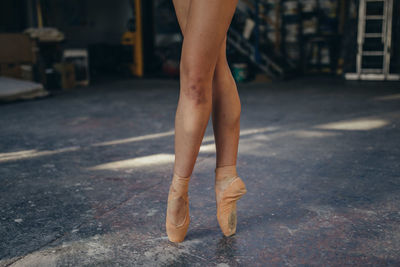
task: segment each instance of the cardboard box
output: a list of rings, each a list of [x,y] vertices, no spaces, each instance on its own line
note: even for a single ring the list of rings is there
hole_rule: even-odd
[[[0,63],[27,63],[36,64],[36,58],[35,53],[36,49],[35,41],[30,39],[29,35],[23,34],[0,34]]]
[[[20,64],[14,63],[1,63],[0,66],[0,76],[2,76],[19,79],[21,78],[21,69]]]
[[[64,62],[62,63],[58,63],[54,64],[54,68],[57,72],[61,74],[61,85],[63,89],[67,89],[72,88],[76,86],[75,73],[75,67],[73,63],[70,63]]]

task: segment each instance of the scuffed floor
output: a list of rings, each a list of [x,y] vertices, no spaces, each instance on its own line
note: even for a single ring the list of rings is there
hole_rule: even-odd
[[[174,120],[179,85],[177,81],[143,80],[130,80],[105,83],[62,93],[49,98],[0,105],[0,266],[350,266],[400,266],[400,83],[360,83],[328,78],[310,78],[293,81],[264,84],[239,84],[242,107],[238,170],[249,191],[238,203],[238,223],[236,236],[224,238],[217,224],[214,188],[215,152],[211,122],[208,127],[189,188],[191,224],[185,241],[179,244],[169,243],[165,231],[165,215],[168,190],[172,176]]]

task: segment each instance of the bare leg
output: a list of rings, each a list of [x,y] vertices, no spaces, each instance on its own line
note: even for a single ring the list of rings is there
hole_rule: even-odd
[[[236,161],[238,148],[240,127],[240,116],[241,108],[239,96],[237,90],[236,84],[233,78],[226,58],[226,34],[223,43],[220,49],[213,77],[212,90],[212,118],[217,151],[216,162],[217,167],[236,165]],[[174,5],[180,27],[183,35],[185,35],[186,24],[191,0],[173,0]]]
[[[182,178],[190,179],[194,166],[209,118],[212,110],[213,84],[213,79],[218,57],[220,52],[238,0],[222,0],[218,1],[206,0],[173,0],[174,5],[180,26],[184,35],[184,40],[182,48],[180,71],[180,95],[175,120],[175,156],[174,173]],[[170,206],[167,212],[171,214],[171,218],[175,218],[175,224],[179,224],[184,218],[186,210],[182,209],[184,202],[182,198],[180,201]]]
[[[175,123],[175,159],[174,172],[182,177],[187,177],[191,175],[211,112],[212,108],[213,88],[213,83],[214,73],[220,52],[225,40],[226,33],[230,23],[237,4],[237,0],[221,0],[217,1],[207,0],[191,0],[185,28],[185,34],[182,48],[181,65],[181,76],[180,80],[181,86],[180,94]]]
[[[236,84],[234,79],[232,76],[226,57],[226,38],[220,50],[220,54],[217,62],[213,80],[213,103],[212,116],[214,133],[216,145],[216,167],[220,168],[224,166],[235,166],[237,157],[239,140],[240,126],[240,120],[241,106]]]
[[[216,174],[215,185],[217,205],[217,218],[224,235],[229,236],[236,232],[236,201],[242,197],[246,192],[245,183],[237,176],[236,167],[236,162],[239,138],[241,106],[235,82],[231,74],[226,57],[226,32],[218,53],[216,62],[213,70],[197,77],[194,81],[201,80],[205,77],[209,78],[209,73],[213,71],[212,78],[212,115],[214,132],[217,150],[217,159],[215,173]],[[187,27],[188,23],[187,20],[192,17],[190,12],[193,2],[185,0],[173,0],[179,23],[183,34],[187,40],[186,35],[190,35],[191,30]],[[175,216],[176,225],[179,222],[186,223],[186,228],[188,221],[184,220],[187,211],[183,205],[187,204],[182,197],[181,200],[169,205],[170,214]],[[175,230],[172,227],[170,231],[175,231],[176,240],[182,240],[186,230]],[[204,131],[208,121],[209,109],[205,109],[208,113],[201,136],[204,136]],[[181,179],[187,187],[191,175],[186,178]],[[209,96],[208,91],[205,91],[205,103],[209,103]],[[181,85],[183,80],[191,76],[182,76],[182,70],[185,68],[181,68]],[[194,101],[198,102],[200,94],[195,94]],[[177,161],[175,161],[174,172],[178,169]],[[182,56],[181,67],[183,66],[184,59]],[[201,140],[196,149],[197,153]],[[195,70],[196,64],[191,67]],[[209,85],[203,88],[209,89]],[[201,102],[204,101],[200,96]],[[185,34],[187,28],[188,34]],[[181,95],[183,90],[181,86]],[[176,178],[176,172],[173,177]]]

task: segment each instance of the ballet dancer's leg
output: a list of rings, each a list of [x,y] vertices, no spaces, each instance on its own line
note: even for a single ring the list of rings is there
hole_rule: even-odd
[[[241,106],[236,84],[229,67],[226,56],[226,37],[225,37],[217,62],[213,79],[213,101],[212,116],[214,133],[216,145],[216,166],[218,170],[224,170],[224,174],[232,176],[237,175],[236,170],[236,162],[238,150],[240,127],[240,120]]]
[[[191,176],[212,108],[212,87],[215,68],[219,53],[236,7],[238,0],[191,0],[189,6],[182,49],[180,68],[180,92],[178,105],[175,118],[175,154],[174,175],[169,194],[174,196],[169,198],[167,212],[167,232],[171,241],[176,242],[183,241],[187,228],[188,211],[187,198],[187,184]],[[185,211],[182,217],[177,216],[183,208]],[[179,228],[182,223],[185,227]]]
[[[233,184],[230,189],[228,187],[237,176],[236,165],[240,127],[240,115],[241,109],[239,97],[237,90],[236,84],[231,74],[226,57],[226,35],[217,60],[213,78],[213,98],[212,113],[214,133],[216,142],[217,152],[215,186],[217,191],[226,193],[225,189],[233,190]],[[174,4],[179,24],[181,28],[183,35],[185,35],[185,29],[190,2],[185,0],[174,0]],[[230,225],[230,228],[223,225],[221,227],[225,234],[230,235],[233,233],[236,227],[236,217],[230,216],[225,223]],[[217,202],[221,199],[223,194],[216,194]],[[243,192],[244,183],[240,185],[239,192]],[[233,208],[231,214],[237,214]],[[240,184],[238,180],[235,184]],[[233,207],[233,203],[230,205]]]
[[[236,207],[236,203],[247,191],[244,183],[238,175],[236,168],[236,162],[238,149],[240,129],[240,120],[241,106],[236,84],[229,67],[226,57],[226,37],[220,50],[220,54],[216,66],[213,81],[213,103],[212,116],[217,155],[216,159],[215,180],[215,189],[217,205],[217,218],[221,229],[225,236],[231,236],[236,232],[237,218]]]
[[[216,157],[216,166],[219,167],[236,165],[236,161],[238,148],[240,127],[240,117],[241,107],[236,85],[235,81],[232,76],[226,57],[226,34],[223,43],[220,49],[213,77],[212,90],[212,114],[213,126],[216,143],[217,156]],[[190,3],[190,0],[173,0],[174,5],[180,27],[183,35],[185,35],[186,26]]]
[[[191,0],[185,28],[185,34],[182,49],[181,62],[180,66],[181,72],[180,80],[181,84],[179,100],[176,116],[175,127],[175,162],[174,169],[175,173],[182,177],[187,177],[191,175],[208,121],[211,113],[212,105],[212,89],[215,66],[229,26],[238,0]]]

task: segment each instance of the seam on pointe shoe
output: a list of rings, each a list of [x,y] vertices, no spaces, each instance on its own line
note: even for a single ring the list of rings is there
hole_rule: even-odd
[[[183,227],[186,227],[189,219],[190,219],[189,210],[188,188],[190,180],[190,176],[186,177],[182,177],[178,175],[174,174],[172,180],[171,185],[173,189],[170,194],[168,203],[181,197],[184,199],[185,203],[186,210],[184,219],[182,223],[178,225],[177,225],[171,221],[167,212],[166,220],[168,225],[176,230],[177,230]],[[180,189],[184,188],[183,189],[185,190],[177,190],[177,188],[173,185],[178,185],[182,187]]]
[[[184,226],[188,217],[189,213],[190,212],[186,212],[185,215],[183,222],[181,224],[177,225],[171,222],[171,220],[169,220],[169,216],[167,216],[168,223],[177,229],[178,228],[180,228]]]
[[[184,226],[185,226],[185,225],[187,221],[187,214],[185,214],[185,218],[183,222],[181,224],[177,225],[173,223],[169,220],[169,224],[171,225],[176,229],[180,228]]]
[[[177,196],[172,196],[171,199],[166,203],[168,204],[172,201],[179,199],[181,196],[185,202],[185,209],[187,206],[187,211],[186,211],[184,219],[182,224],[177,225],[176,224],[171,222],[171,220],[169,220],[169,215],[166,219],[170,222],[169,223],[176,228],[178,228],[182,226],[186,223],[187,217],[189,213],[189,203],[188,196],[183,195],[185,194],[181,194]],[[175,189],[175,193],[177,192]],[[172,195],[174,194],[173,192]],[[166,214],[168,215],[168,213]]]

